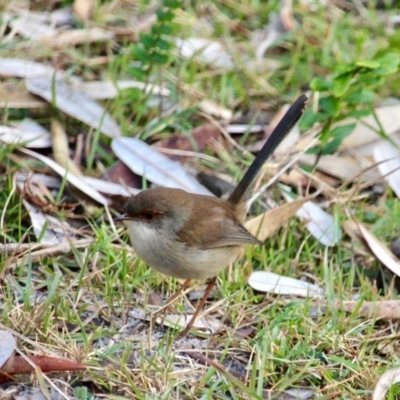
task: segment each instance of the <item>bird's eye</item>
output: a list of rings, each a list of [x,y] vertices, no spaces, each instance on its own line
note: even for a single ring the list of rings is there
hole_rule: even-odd
[[[148,212],[144,212],[144,214],[143,215],[146,220],[152,220],[154,217],[154,213],[149,211]]]

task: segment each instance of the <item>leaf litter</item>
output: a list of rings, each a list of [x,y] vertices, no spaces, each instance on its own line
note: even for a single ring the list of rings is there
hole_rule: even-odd
[[[28,212],[37,242],[30,242],[0,244],[0,253],[7,254],[6,272],[1,273],[17,294],[22,288],[11,271],[35,265],[32,284],[50,297],[51,289],[43,289],[39,282],[45,278],[46,259],[54,258],[53,268],[67,274],[64,263],[82,265],[82,256],[92,268],[81,283],[72,278],[67,291],[64,283],[59,287],[71,303],[71,312],[76,313],[86,300],[89,304],[84,329],[93,333],[97,324],[102,329],[112,321],[118,333],[105,330],[103,337],[94,344],[101,350],[121,345],[131,337],[135,337],[133,356],[138,367],[144,359],[140,343],[160,344],[167,333],[163,326],[154,327],[152,332],[147,332],[149,316],[141,309],[131,309],[128,320],[124,303],[109,307],[102,291],[89,285],[97,279],[104,284],[104,276],[96,261],[103,253],[96,246],[97,235],[93,239],[93,228],[85,227],[85,238],[74,237],[71,233],[79,231],[45,207],[45,202],[33,205],[21,189],[18,194]],[[0,61],[0,76],[24,79],[29,92],[46,100],[40,101],[24,92],[19,105],[24,108],[53,106],[67,116],[84,123],[83,127],[112,138],[113,159],[119,158],[133,171],[154,184],[165,185],[167,177],[175,186],[198,193],[210,194],[194,177],[193,166],[190,172],[179,162],[170,160],[153,147],[136,138],[123,138],[121,128],[108,111],[97,100],[117,97],[125,89],[134,88],[146,91],[150,96],[169,97],[172,91],[161,85],[125,80],[115,82],[94,80],[88,82],[45,63],[3,57]],[[55,196],[67,182],[103,206],[113,205],[113,195],[127,196],[137,193],[137,189],[120,182],[107,182],[97,176],[87,176],[78,165],[74,175],[71,166],[57,160],[54,142],[46,128],[35,121],[25,120],[11,126],[4,124],[0,130],[0,141],[14,146],[12,157],[18,156],[18,160],[31,161],[23,169],[33,168],[34,173],[20,170],[13,176],[17,183],[38,182],[52,192],[51,196],[35,191],[37,198]],[[398,196],[398,151],[393,145],[383,141],[376,132],[381,128],[368,118],[362,121],[345,141],[341,150],[333,156],[322,156],[315,165],[316,171],[339,180],[361,179],[364,184],[379,179],[378,170]],[[75,28],[71,11],[56,13],[24,13],[13,10],[13,17],[6,20],[10,28],[7,41],[20,40],[23,48],[38,44],[54,51],[77,45],[118,40],[117,30],[95,27]],[[228,356],[222,364],[217,362],[225,349],[216,345],[216,359],[197,357],[204,365],[193,365],[192,359],[182,349],[194,348],[205,353],[211,342],[210,333],[220,335],[234,330],[229,320],[226,326],[223,313],[227,306],[223,303],[209,307],[196,328],[204,329],[205,339],[195,337],[175,343],[173,348],[184,368],[176,364],[169,375],[188,379],[209,370],[212,365],[239,388],[245,391],[252,351],[239,350],[236,356],[243,361],[236,364],[243,368],[243,373],[231,374],[234,356]],[[338,246],[343,239],[335,218],[307,195],[269,210],[247,222],[247,228],[264,240],[272,237],[280,228],[283,232],[296,214],[321,246]],[[252,271],[248,279],[249,286],[277,295],[277,299],[287,296],[314,296],[326,300],[325,288],[305,281],[265,271]],[[179,42],[181,55],[223,70],[231,70],[235,64],[224,43],[209,39],[190,37]],[[399,319],[397,299],[371,302],[339,301],[334,307],[342,307],[350,313],[356,312],[368,318]],[[237,125],[229,124],[235,112],[208,99],[202,99],[199,106],[203,113],[228,123],[225,134],[260,133],[261,124]],[[386,246],[357,221],[351,228],[356,229],[373,255],[395,274],[399,273],[398,261]],[[295,146],[301,141],[299,131],[295,129],[286,144],[280,148],[273,163],[284,163],[301,154],[295,161],[312,167],[317,160]],[[196,152],[212,149],[212,142],[223,140],[216,130],[210,129],[208,138],[203,137],[208,128],[203,128],[194,147],[179,138],[176,149],[189,151],[181,161],[190,161]],[[386,133],[395,137],[398,106],[378,107],[375,111]],[[269,34],[256,50],[258,64],[263,63],[267,53],[273,46],[274,38],[281,38],[283,30],[271,26]],[[89,1],[75,1],[73,7],[74,15],[85,23],[93,19],[93,4]],[[313,389],[299,388],[282,392],[264,391],[265,396],[275,395],[279,398],[307,398],[315,393]],[[191,314],[169,312],[168,318],[156,320],[159,324],[167,326],[185,325]],[[32,303],[31,317],[26,324],[46,337],[37,321],[42,321],[41,305]],[[294,28],[292,12],[285,2],[278,19],[287,31]],[[23,320],[18,305],[9,314],[15,327]],[[64,131],[63,154],[64,160],[69,156],[70,145],[68,133]],[[64,341],[53,332],[60,354],[66,349]],[[117,237],[111,246],[121,253],[127,251]],[[387,388],[393,379],[384,374],[378,386]],[[134,293],[131,300],[138,304],[144,304],[144,294]],[[111,363],[107,366],[118,383],[118,365]],[[44,376],[39,370],[34,370],[40,386],[45,385]],[[51,145],[54,154],[35,152],[25,147],[47,150]],[[330,200],[335,200],[336,188],[329,184]],[[153,345],[146,357],[159,357]],[[21,153],[40,161],[40,167],[34,165],[31,158],[21,158]],[[154,385],[151,377],[142,376],[148,385]],[[309,177],[297,169],[297,179]],[[248,324],[257,326],[256,320],[249,316]],[[227,140],[224,144],[228,148],[234,141]],[[110,379],[110,387],[116,389],[116,384]],[[170,141],[158,145],[171,147]],[[70,356],[75,347],[71,346],[67,352]],[[245,148],[257,151],[251,144]],[[91,358],[90,351],[82,356]],[[258,147],[266,137],[259,139]],[[2,107],[8,108],[6,99]],[[68,326],[65,332],[72,331]],[[308,181],[304,186],[309,189]]]

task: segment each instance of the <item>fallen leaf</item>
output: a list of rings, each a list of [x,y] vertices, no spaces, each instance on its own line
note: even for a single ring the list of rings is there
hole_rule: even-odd
[[[95,1],[93,0],[74,0],[72,7],[72,9],[75,14],[80,21],[84,22],[88,22],[88,21],[91,17],[93,13],[95,5]]]
[[[139,193],[141,190],[124,185],[112,182],[108,182],[104,180],[86,176],[82,176],[82,179],[95,189],[102,193],[109,195],[121,196],[130,197]]]
[[[88,366],[66,359],[43,356],[25,356],[25,358],[20,356],[10,357],[0,370],[0,383],[8,382],[11,378],[6,375],[27,374],[35,371],[35,366],[38,367],[44,372],[71,371],[86,370]],[[24,359],[27,358],[30,362]]]
[[[15,350],[16,346],[16,341],[14,337],[11,333],[11,332],[4,330],[0,330],[0,370],[3,366],[11,356]]]
[[[299,158],[299,162],[310,166],[314,166],[318,159],[317,169],[334,177],[347,181],[351,180],[358,177],[364,182],[371,182],[376,180],[379,176],[375,169],[369,168],[374,164],[365,158],[356,158],[351,156],[329,155],[325,155],[318,158],[314,155],[308,154],[304,154]]]
[[[372,400],[383,400],[386,398],[386,394],[392,385],[396,384],[396,383],[400,382],[400,368],[394,368],[388,370],[381,376],[376,384],[372,397]]]
[[[228,121],[232,119],[233,114],[232,110],[226,108],[212,101],[207,99],[203,99],[200,103],[199,105],[199,109],[206,114],[211,115],[219,119],[225,120]]]
[[[119,81],[115,82],[105,81],[80,82],[74,76],[70,77],[73,81],[71,85],[73,89],[79,90],[92,99],[97,100],[111,99],[119,96],[121,91],[130,88],[137,88],[155,96],[170,96],[170,90],[154,84],[132,81]],[[13,81],[11,82],[0,82],[0,108],[33,108],[44,107],[48,105],[46,101],[28,92],[25,86],[18,82]],[[51,77],[56,74],[58,78],[63,73],[52,68],[48,76]],[[23,72],[19,73],[16,69],[16,76],[21,75],[25,75]],[[1,73],[1,58],[0,60],[0,75]]]
[[[56,163],[57,163],[64,168],[70,173],[76,176],[82,176],[82,172],[79,168],[69,156],[69,152],[68,137],[66,132],[63,126],[57,119],[53,118],[51,122],[51,129],[52,143],[53,157]]]
[[[23,78],[46,77],[51,79],[55,75],[61,78],[64,75],[62,71],[59,71],[54,68],[44,64],[32,61],[22,59],[6,58],[0,58],[0,76],[17,77]]]
[[[163,318],[157,318],[156,321],[158,324],[163,325],[169,327],[173,327],[186,328],[193,316],[193,314],[185,314],[181,315],[169,314]],[[209,316],[200,317],[199,316],[195,321],[193,325],[193,329],[198,329],[207,331],[213,334],[219,331],[223,325],[220,320]]]
[[[34,206],[24,199],[22,201],[29,214],[34,232],[37,238],[41,238],[41,242],[47,244],[55,244],[65,242],[67,239],[67,237],[72,237],[72,229],[70,225],[66,222],[44,213],[41,210]]]
[[[58,32],[54,35],[50,36],[44,36],[40,38],[39,42],[48,46],[53,48],[57,48],[69,46],[75,46],[80,44],[111,40],[115,36],[112,32],[96,27],[92,27],[94,28],[69,30],[65,32]]]
[[[315,390],[308,388],[295,388],[289,389],[283,391],[273,390],[266,390],[268,389],[263,390],[263,399],[270,400],[303,400],[314,399],[316,394]]]
[[[267,211],[260,215],[246,222],[245,225],[246,229],[260,240],[263,241],[269,237],[289,219],[294,216],[303,204],[308,201],[309,198],[301,198]]]
[[[206,64],[211,64],[214,66],[212,67],[229,69],[235,67],[231,56],[225,50],[221,43],[212,40],[192,37],[185,39],[176,39],[176,46],[178,49],[181,56],[185,58],[195,58]]]
[[[301,220],[306,223],[306,227],[310,234],[316,238],[321,243],[326,246],[334,246],[340,241],[342,234],[341,229],[337,225],[334,218],[317,205],[310,201],[306,201],[296,213],[297,217]],[[282,192],[288,201],[295,201],[288,193]]]
[[[9,81],[4,82],[0,82],[0,108],[37,108],[47,106],[47,102],[32,94],[27,91],[23,82]]]
[[[380,138],[377,132],[379,132],[381,128],[389,136],[399,131],[400,129],[400,119],[398,118],[400,111],[400,104],[375,108],[376,115],[379,122],[379,126],[373,115],[372,115],[359,119],[352,118],[341,121],[339,125],[345,125],[355,123],[356,125],[351,134],[344,139],[341,148],[346,149],[346,148],[355,149],[360,146],[362,146],[375,141]]]
[[[172,314],[173,315],[168,314],[164,318],[158,317],[156,320],[157,323],[168,327],[174,327],[185,328],[191,320],[193,314],[178,315]],[[210,316],[206,316],[202,317],[201,314],[196,320],[193,326],[194,329],[203,329],[208,331],[212,333],[216,333],[223,326],[220,320],[217,319]],[[135,318],[143,320],[150,321],[152,316],[142,311],[137,309],[133,309],[129,314]]]
[[[121,161],[128,166],[131,170],[157,185],[169,187],[180,188],[189,192],[207,195],[212,194],[205,188],[192,176],[185,170],[179,162],[170,159],[138,139],[125,137],[113,141],[111,146],[114,152]]]
[[[359,301],[348,301],[338,302],[338,306],[344,308],[347,312],[351,313],[356,310],[357,315],[366,316],[364,317],[371,318],[382,319],[386,320],[393,319],[400,319],[400,300],[384,300],[382,301],[363,301],[361,305]]]
[[[129,186],[111,182],[101,179],[85,176],[81,176],[81,179],[96,190],[103,194],[129,197],[136,194],[140,192],[140,190],[130,187]],[[28,174],[24,172],[19,171],[14,176],[17,183],[24,185],[28,181],[34,184],[41,184],[45,185],[48,189],[59,189],[61,185],[61,179],[57,177],[48,175],[40,174]]]
[[[87,124],[93,128],[98,129],[104,134],[112,138],[120,137],[122,134],[120,128],[103,107],[79,91],[72,89],[68,84],[63,81],[44,77],[42,78],[31,78],[26,80],[27,89],[31,92],[45,99],[50,103],[55,103],[58,108],[67,114]]]
[[[57,34],[58,30],[44,21],[36,19],[31,17],[29,13],[22,13],[18,15],[12,15],[8,14],[9,18],[8,23],[15,33],[26,39],[33,40],[38,40],[44,38],[49,38]]]
[[[381,175],[388,183],[391,188],[398,198],[400,198],[400,153],[398,149],[394,145],[387,141],[378,144],[375,148],[373,154],[374,154],[374,158],[377,164],[377,167]]]
[[[228,124],[225,129],[228,133],[232,135],[236,134],[253,133],[259,133],[264,131],[264,126],[259,124]],[[260,141],[249,147],[248,150],[252,152],[259,152],[265,143],[265,141]]]
[[[357,220],[352,221],[345,221],[348,230],[357,228],[368,247],[370,251],[378,260],[395,274],[395,275],[400,276],[400,262],[394,255],[387,247],[386,245],[379,240],[361,224]]]
[[[189,151],[194,151],[201,152],[204,148],[221,135],[221,131],[216,125],[211,123],[207,123],[194,129],[191,133],[191,139],[189,136],[180,134],[181,135],[174,135],[164,140],[155,143],[152,147],[159,148],[175,149]]]
[[[25,122],[13,127],[4,126],[0,126],[0,141],[6,143],[14,145],[23,145],[29,148],[43,148],[50,147],[52,142],[50,133],[43,129],[38,125],[34,126],[33,123]]]
[[[32,151],[27,149],[22,148],[18,150],[23,153],[40,160],[62,177],[66,179],[70,184],[74,186],[81,191],[94,200],[103,205],[108,205],[108,200],[96,190],[92,187],[80,177],[78,177],[70,173],[64,168],[51,159],[38,153]]]
[[[141,90],[148,94],[160,96],[168,96],[172,93],[170,90],[161,86],[132,80],[123,80],[115,82],[107,81],[76,82],[73,86],[73,88],[81,91],[91,98],[94,99],[107,99],[114,98],[120,95],[120,92],[127,89],[136,88]]]
[[[103,180],[126,186],[130,188],[140,188],[142,183],[142,178],[138,175],[132,172],[132,170],[125,165],[122,161],[119,160],[101,176]]]
[[[324,290],[318,286],[307,282],[292,278],[279,275],[271,272],[261,271],[255,271],[250,276],[247,283],[255,290],[263,292],[285,295],[291,295],[305,297],[320,298],[324,296]]]

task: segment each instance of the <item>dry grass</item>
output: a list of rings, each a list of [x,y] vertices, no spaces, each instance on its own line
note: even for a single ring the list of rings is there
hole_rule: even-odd
[[[18,376],[16,381],[0,385],[0,399],[28,399],[28,393],[48,390],[50,398],[171,399],[306,399],[316,397],[324,399],[365,399],[369,396],[382,372],[399,363],[398,324],[396,320],[378,320],[360,315],[357,308],[350,314],[337,305],[343,300],[369,300],[396,299],[397,293],[389,278],[379,292],[374,280],[379,269],[383,269],[371,254],[345,235],[337,246],[325,247],[309,234],[304,224],[293,218],[262,247],[249,249],[242,260],[221,274],[217,288],[209,299],[203,315],[213,321],[222,322],[222,328],[214,335],[204,331],[177,340],[179,329],[151,324],[151,315],[178,287],[178,283],[151,270],[132,254],[121,228],[112,226],[102,208],[96,207],[91,215],[85,214],[67,192],[48,189],[48,197],[41,198],[15,188],[12,176],[20,170],[53,174],[43,163],[24,156],[13,146],[1,144],[0,149],[0,264],[0,312],[2,329],[12,332],[18,341],[18,353],[62,357],[89,365],[85,372],[47,373],[45,382],[37,374]],[[258,69],[248,59],[251,32],[267,23],[269,11],[277,6],[249,2],[214,2],[195,11],[190,6],[177,12],[174,35],[182,37],[208,35],[223,39],[224,46],[234,50],[235,68],[230,70],[175,56],[167,68],[155,68],[152,81],[165,84],[173,92],[161,105],[149,106],[148,97],[131,90],[123,91],[116,99],[101,101],[127,136],[141,133],[141,138],[153,141],[170,137],[177,132],[189,132],[206,121],[193,109],[204,97],[245,115],[243,119],[254,122],[269,118],[278,105],[294,98],[300,86],[307,85],[312,77],[329,75],[331,67],[360,58],[368,58],[379,44],[397,39],[397,32],[389,38],[374,9],[369,10],[368,18],[357,10],[345,13],[334,5],[312,11],[306,5],[296,4],[295,13],[299,26],[282,37],[282,46],[271,49],[266,64]],[[13,32],[3,13],[0,44],[1,56],[41,62],[87,81],[132,79],[129,70],[135,60],[129,46],[153,23],[156,3],[149,5],[127,1],[97,2],[88,24],[113,34],[111,39],[73,45],[55,45],[52,40],[30,41]],[[79,167],[84,175],[101,176],[116,160],[109,147],[110,139],[61,112],[46,106],[33,106],[35,100],[16,77],[11,77],[0,83],[2,97],[28,101],[29,107],[2,107],[3,126],[27,116],[48,127],[52,117],[58,113],[68,136],[70,149],[81,149]],[[339,227],[351,212],[387,244],[400,234],[400,205],[387,186],[380,195],[368,188],[342,202],[347,188],[340,189],[318,172],[315,176],[329,187],[322,196]],[[22,202],[22,198],[36,201],[36,205],[62,220],[72,221],[82,239],[71,246],[27,248],[25,244],[38,241],[31,228],[31,222]],[[268,270],[316,283],[327,291],[322,301],[254,292],[246,282],[253,270]],[[216,171],[224,176],[238,177],[251,157],[229,148],[223,139],[203,150],[210,157],[188,159],[193,168]],[[70,1],[36,2],[1,2],[0,7],[16,18],[30,7],[32,12],[62,10]],[[192,312],[201,287],[201,282],[195,290],[185,295],[169,313],[181,315]],[[381,96],[397,95],[398,81],[397,76],[382,87]],[[240,140],[240,146],[246,147],[252,140],[246,133]],[[272,189],[269,195],[281,203],[280,191]],[[83,28],[85,23],[73,19],[73,29]],[[390,395],[393,400],[400,392],[394,385]],[[12,92],[5,92],[5,85],[15,84]]]

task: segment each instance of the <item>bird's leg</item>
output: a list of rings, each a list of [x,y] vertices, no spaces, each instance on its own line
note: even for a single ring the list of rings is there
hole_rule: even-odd
[[[200,311],[204,305],[211,291],[215,285],[216,283],[217,277],[215,277],[210,280],[202,298],[195,311],[191,319],[185,329],[181,332],[180,333],[178,337],[180,338],[186,336],[192,327]]]

